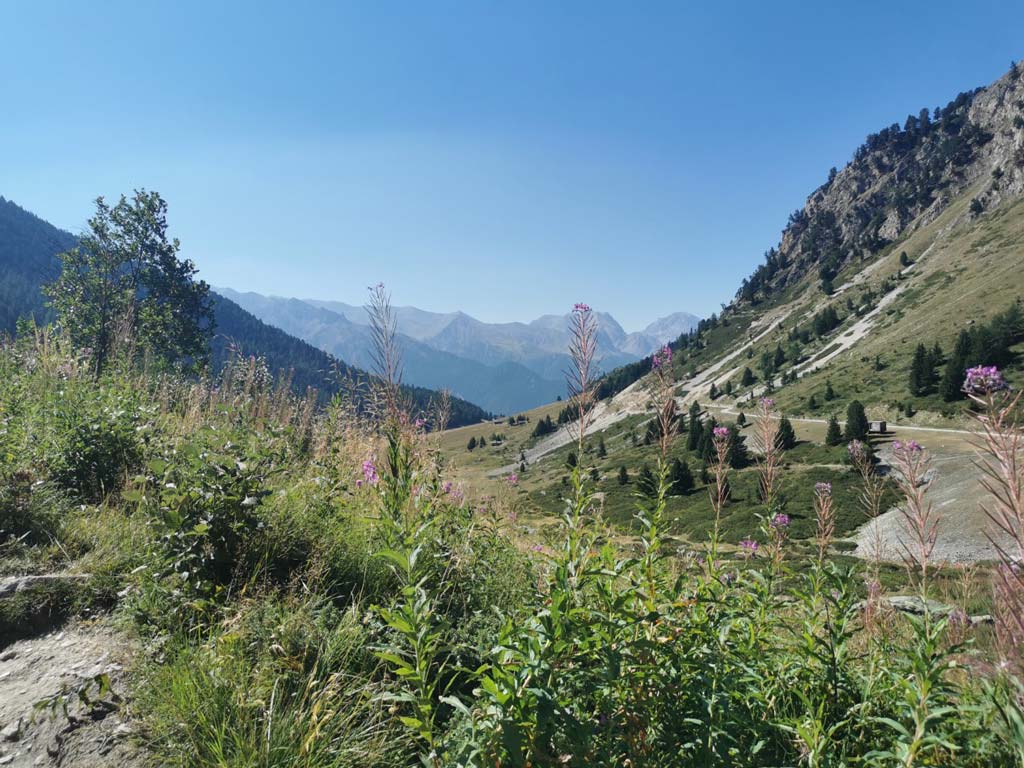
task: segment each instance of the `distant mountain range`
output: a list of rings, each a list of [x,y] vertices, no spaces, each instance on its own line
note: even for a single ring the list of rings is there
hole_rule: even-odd
[[[419,386],[450,389],[453,393],[496,413],[513,413],[541,405],[565,394],[564,371],[568,368],[569,315],[546,315],[527,323],[485,323],[461,312],[435,313],[412,307],[396,307],[396,317],[405,366],[405,380]],[[355,365],[365,367],[371,365],[371,342],[368,316],[364,308],[336,301],[284,298],[218,288],[219,292],[265,322]],[[642,358],[697,326],[698,317],[681,312],[659,319],[640,332],[628,334],[610,314],[597,313],[599,330],[598,345],[601,367],[607,371]]]
[[[313,345],[261,320],[226,297],[213,294],[216,334],[211,345],[213,367],[218,371],[237,349],[243,354],[263,357],[272,372],[287,372],[295,392],[304,394],[309,387],[316,389],[323,401],[342,389],[344,378],[365,379],[367,373]],[[59,229],[0,195],[0,333],[14,333],[18,318],[33,317],[42,324],[52,319],[40,288],[59,274],[60,262],[56,255],[75,246],[76,236]],[[452,401],[451,422],[453,426],[477,422],[490,415],[476,405],[457,398]],[[438,392],[421,387],[408,386],[404,393],[418,411],[428,411]]]

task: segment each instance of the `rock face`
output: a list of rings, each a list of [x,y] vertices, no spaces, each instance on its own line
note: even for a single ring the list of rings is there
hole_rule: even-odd
[[[825,279],[849,263],[869,257],[910,231],[933,221],[956,197],[974,186],[973,205],[961,217],[973,217],[1004,200],[1024,195],[1024,69],[1016,67],[990,86],[961,94],[942,109],[925,109],[868,137],[843,170],[833,169],[827,181],[810,195],[805,206],[792,214],[778,245],[766,254],[766,261],[742,286],[737,297],[749,301],[794,283],[809,274]]]
[[[80,768],[113,765],[129,768],[144,765],[143,751],[132,738],[133,728],[125,713],[125,671],[131,650],[122,638],[101,625],[75,624],[63,629],[12,644],[0,655],[0,765],[18,768],[57,766]],[[88,704],[79,699],[79,690],[85,694]]]

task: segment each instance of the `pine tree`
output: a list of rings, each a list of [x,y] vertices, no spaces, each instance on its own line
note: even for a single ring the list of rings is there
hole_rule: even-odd
[[[713,402],[719,395],[718,389],[716,383],[712,381],[709,391],[709,397]]]
[[[467,445],[467,451],[473,451],[477,446],[477,441],[475,436],[470,438],[470,439]]]
[[[783,416],[779,421],[778,430],[776,437],[776,447],[782,450],[790,450],[796,446],[797,442],[797,438],[793,426],[787,417]]]
[[[688,422],[689,426],[687,440],[687,450],[692,451],[697,449],[703,432],[701,422],[701,410],[699,405],[696,401],[690,405]]]
[[[744,388],[753,384],[755,380],[754,374],[749,367],[745,367],[741,377],[740,383]]]
[[[970,334],[965,330],[961,330],[953,350],[946,363],[939,389],[941,395],[945,401],[952,402],[962,398],[965,373],[967,367],[972,344]]]
[[[728,461],[730,466],[735,469],[739,469],[748,465],[750,461],[749,453],[737,425],[734,424],[729,427],[728,444]]]
[[[909,382],[909,391],[911,395],[916,396],[924,394],[927,390],[930,382],[931,376],[929,368],[929,354],[923,343],[919,343],[915,350],[910,369]]]
[[[736,421],[737,425],[741,426],[741,427],[746,425],[747,421],[745,414],[746,413],[740,412],[738,416]]]
[[[807,403],[808,410],[814,411],[818,409],[818,403],[815,395],[812,393],[809,397]]]
[[[824,398],[827,401],[835,400],[836,396],[830,380],[826,380],[826,388]]]
[[[657,493],[657,484],[652,471],[649,466],[645,463],[641,469],[637,479],[637,490],[645,496],[652,497]]]
[[[620,466],[618,473],[618,482],[620,485],[624,485],[628,484],[629,480],[629,476],[627,468],[624,466]]]
[[[604,439],[602,435],[599,439],[597,454],[598,458],[605,458],[607,455],[607,451]]]
[[[567,455],[565,465],[570,468],[575,468],[578,464],[578,458],[575,452],[570,451]]]
[[[863,404],[854,399],[849,405],[847,411],[844,437],[847,442],[854,440],[867,441],[869,432],[869,426],[865,411]]]
[[[672,494],[677,496],[684,495],[694,488],[694,479],[687,462],[675,458],[671,466],[670,477],[670,485]]]
[[[780,344],[777,344],[773,357],[773,370],[778,370],[786,363],[786,356]]]
[[[826,444],[830,446],[840,445],[843,441],[843,435],[838,421],[834,413],[829,417],[825,440]]]

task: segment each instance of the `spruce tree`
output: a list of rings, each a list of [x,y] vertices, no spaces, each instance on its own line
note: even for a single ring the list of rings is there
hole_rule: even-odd
[[[836,396],[830,380],[826,380],[826,388],[824,398],[827,401],[835,400]]]
[[[747,466],[750,461],[749,453],[737,425],[734,424],[729,427],[728,444],[728,461],[731,468],[740,469]]]
[[[475,436],[470,438],[470,439],[467,445],[467,451],[473,451],[477,446],[477,441]]]
[[[867,441],[869,432],[869,426],[865,411],[863,404],[854,399],[849,405],[847,411],[844,437],[847,442],[854,440]]]
[[[967,367],[972,344],[971,336],[966,330],[962,330],[958,337],[953,350],[946,363],[939,388],[940,394],[946,402],[952,402],[962,398],[965,373]]]
[[[833,414],[829,417],[825,440],[826,444],[830,446],[840,445],[843,441],[843,435],[839,423],[835,414]]]
[[[607,455],[607,451],[604,439],[602,435],[599,439],[597,454],[598,458],[605,458]]]
[[[675,458],[671,466],[670,477],[672,494],[677,496],[684,495],[694,488],[694,479],[687,462]]]
[[[753,384],[755,380],[754,374],[749,367],[745,367],[741,377],[740,383],[744,388]]]
[[[618,481],[620,485],[626,485],[629,481],[629,476],[627,468],[624,466],[620,466],[618,473]]]
[[[641,469],[637,479],[637,490],[645,496],[652,497],[656,495],[657,491],[657,484],[653,473],[649,466],[645,463]]]
[[[780,420],[776,437],[776,447],[782,450],[789,450],[795,447],[797,443],[797,438],[791,423],[787,417],[783,416]]]
[[[701,414],[701,410],[699,405],[696,401],[690,405],[688,423],[689,426],[687,440],[687,450],[692,451],[697,449],[702,435]]]
[[[926,392],[930,382],[931,377],[929,369],[929,353],[923,343],[919,343],[915,350],[910,369],[909,380],[909,391],[911,395],[916,396],[922,395]]]

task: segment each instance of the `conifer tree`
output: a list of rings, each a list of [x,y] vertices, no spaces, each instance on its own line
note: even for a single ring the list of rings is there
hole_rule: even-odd
[[[467,445],[467,451],[473,451],[477,446],[477,441],[475,436],[470,438],[470,439]]]
[[[847,411],[844,438],[847,442],[854,440],[867,441],[869,433],[869,426],[864,407],[860,401],[854,400],[849,405]]]
[[[621,485],[626,485],[629,481],[629,476],[627,468],[624,466],[620,466],[618,473],[618,483]]]
[[[740,383],[744,388],[753,384],[755,380],[754,374],[749,367],[745,367],[741,377]]]
[[[688,423],[687,450],[692,451],[697,449],[702,436],[701,416],[701,410],[699,405],[696,401],[690,405]]]
[[[649,466],[645,463],[641,469],[637,479],[637,490],[645,496],[652,497],[657,493],[657,485],[652,471]]]
[[[931,375],[929,368],[929,353],[923,343],[919,343],[915,350],[910,369],[909,382],[909,391],[911,395],[918,396],[924,394],[930,385]]]
[[[827,445],[832,446],[840,445],[843,441],[843,435],[836,415],[832,414],[829,419],[826,434],[825,441]]]
[[[687,462],[676,458],[671,465],[670,476],[672,495],[684,495],[694,488],[694,479]]]
[[[776,438],[776,446],[782,450],[789,450],[795,447],[797,443],[797,438],[791,423],[787,417],[783,416],[779,422]]]
[[[597,454],[598,458],[605,458],[607,455],[607,451],[604,439],[602,435],[599,439]]]

